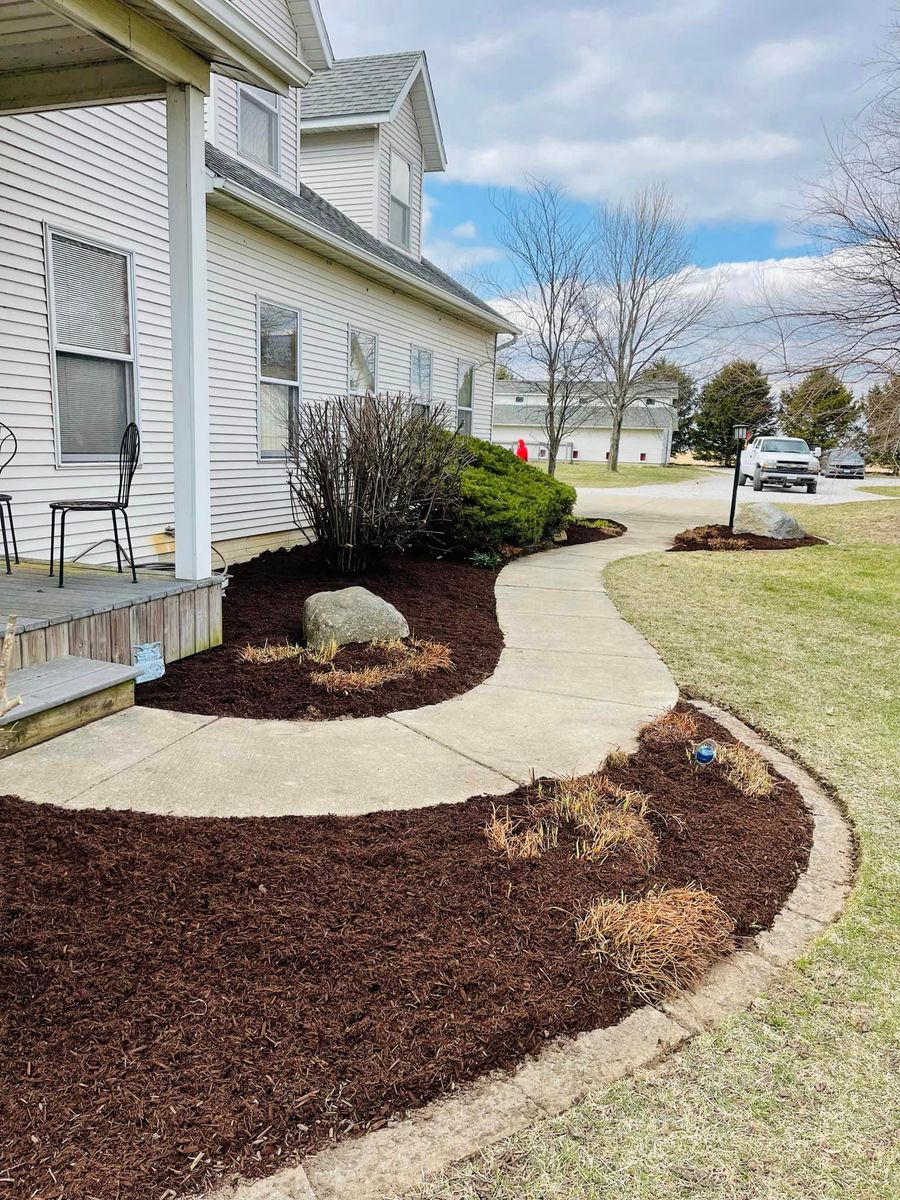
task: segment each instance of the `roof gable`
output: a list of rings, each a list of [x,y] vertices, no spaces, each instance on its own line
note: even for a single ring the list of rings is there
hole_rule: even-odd
[[[446,166],[446,154],[426,57],[422,50],[401,53],[358,57],[335,61],[331,70],[317,73],[304,90],[301,108],[301,127],[312,130],[324,130],[384,124],[394,120],[406,98],[410,97],[423,149],[425,170],[442,171]]]
[[[319,0],[286,0],[298,35],[302,57],[314,71],[329,71],[335,61],[328,33],[322,16]]]

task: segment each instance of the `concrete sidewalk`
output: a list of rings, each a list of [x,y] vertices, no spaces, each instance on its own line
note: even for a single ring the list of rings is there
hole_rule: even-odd
[[[471,691],[441,704],[379,718],[318,723],[245,720],[196,716],[137,707],[0,762],[0,792],[76,808],[114,808],[192,816],[250,816],[347,814],[458,802],[478,793],[504,794],[531,777],[585,772],[597,768],[612,748],[631,745],[640,726],[676,703],[678,692],[670,673],[651,646],[618,613],[606,594],[601,573],[612,559],[664,549],[685,522],[668,514],[635,520],[623,538],[551,551],[510,564],[497,579],[498,616],[507,642],[494,676]]]

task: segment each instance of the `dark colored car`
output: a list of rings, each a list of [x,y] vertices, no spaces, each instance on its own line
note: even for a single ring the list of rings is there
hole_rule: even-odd
[[[850,449],[836,449],[825,452],[822,456],[820,462],[820,474],[827,477],[857,478],[862,480],[865,476],[865,462],[863,457],[858,451]]]

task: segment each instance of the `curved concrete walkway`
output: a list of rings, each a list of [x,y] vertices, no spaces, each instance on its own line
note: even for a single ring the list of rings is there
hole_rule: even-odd
[[[623,538],[550,551],[512,563],[497,578],[498,613],[506,644],[493,677],[473,690],[441,704],[379,718],[318,723],[212,718],[137,707],[0,762],[0,792],[78,808],[115,808],[198,816],[250,816],[348,814],[462,801],[479,793],[504,794],[531,777],[583,773],[597,768],[612,748],[631,745],[640,726],[675,703],[679,693],[669,672],[651,645],[618,614],[602,585],[602,570],[615,558],[665,549],[684,521],[656,516],[636,521]]]

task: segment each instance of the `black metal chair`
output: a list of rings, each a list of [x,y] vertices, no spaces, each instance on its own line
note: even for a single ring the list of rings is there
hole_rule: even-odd
[[[140,453],[140,435],[137,425],[132,422],[127,426],[122,439],[119,456],[119,482],[117,500],[59,500],[51,503],[51,533],[50,576],[54,576],[54,559],[56,524],[56,515],[60,513],[59,589],[64,586],[64,546],[66,517],[69,511],[109,511],[112,518],[118,570],[122,574],[122,558],[123,550],[119,543],[117,514],[121,513],[124,519],[128,548],[128,557],[134,583],[137,579],[127,511],[132,483]]]
[[[11,575],[11,565],[7,527],[7,516],[9,523],[9,532],[12,538],[15,563],[20,563],[11,506],[11,493],[0,493],[0,521],[6,566],[6,573]],[[17,450],[17,439],[12,429],[0,422],[0,475],[15,457]]]

